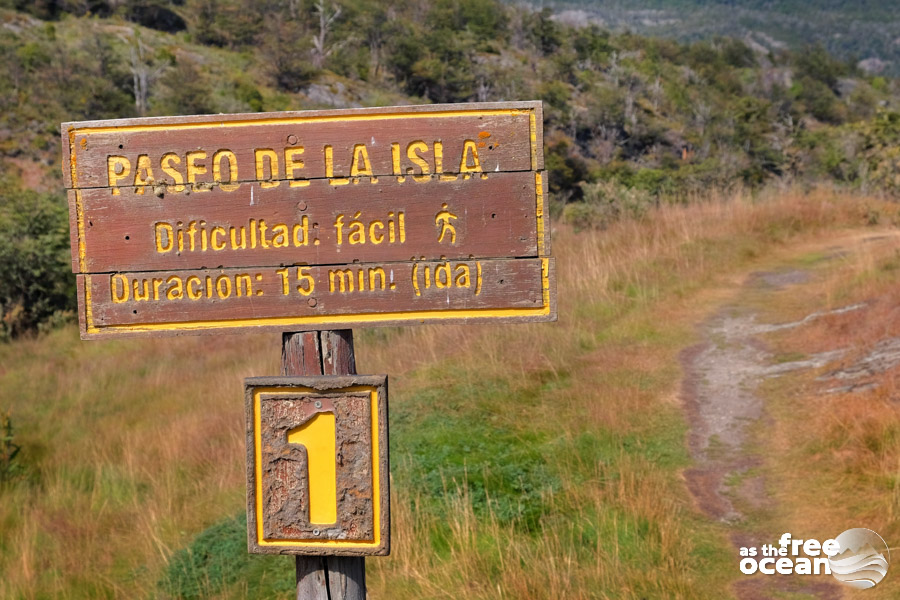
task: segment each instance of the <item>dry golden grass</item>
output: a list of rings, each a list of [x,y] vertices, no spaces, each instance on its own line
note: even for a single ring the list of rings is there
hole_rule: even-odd
[[[581,335],[593,335],[593,331],[584,331],[585,313],[600,303],[612,311],[624,309],[638,301],[655,301],[662,288],[675,284],[677,293],[688,293],[761,255],[769,254],[790,239],[809,239],[822,232],[863,225],[863,208],[879,201],[818,191],[811,194],[791,193],[772,193],[763,198],[713,196],[689,205],[664,205],[643,219],[620,222],[607,230],[575,234],[567,227],[554,224],[552,251],[558,262],[559,324],[550,329],[546,325],[457,327],[430,326],[411,329],[391,340],[391,344],[367,349],[359,358],[370,371],[394,373],[407,371],[451,354],[466,356],[489,375],[502,374],[511,368],[524,372],[537,366],[552,367]],[[523,341],[532,352],[509,352]],[[541,339],[541,345],[529,344],[528,339]],[[668,306],[655,306],[665,312]]]
[[[263,340],[251,338],[189,338],[182,340],[151,340],[90,344],[80,342],[73,327],[39,339],[24,341],[3,348],[3,404],[10,406],[30,472],[27,480],[0,492],[0,520],[4,541],[0,561],[0,597],[99,597],[111,589],[116,596],[128,597],[137,582],[122,581],[121,575],[144,564],[161,564],[185,539],[185,531],[197,531],[219,516],[223,504],[233,507],[242,495],[242,448],[240,390],[242,376],[274,371],[276,351],[264,351]]]
[[[372,598],[722,598],[733,575],[723,532],[701,521],[678,476],[685,463],[684,427],[677,399],[679,349],[692,341],[693,325],[739,274],[793,245],[861,224],[866,208],[880,203],[820,191],[809,194],[782,193],[763,198],[708,198],[688,206],[664,206],[642,220],[622,222],[604,231],[575,233],[561,226],[554,229],[553,251],[559,269],[559,323],[515,326],[427,327],[362,332],[356,337],[359,371],[391,374],[392,409],[413,406],[421,390],[502,380],[510,395],[485,408],[512,429],[558,440],[562,455],[547,457],[560,476],[559,488],[549,493],[537,533],[475,507],[465,481],[449,481],[439,509],[418,490],[395,484],[393,510],[395,550],[391,558],[368,560]],[[73,327],[0,348],[0,409],[10,408],[30,471],[28,478],[0,490],[0,598],[133,598],[146,596],[172,556],[200,530],[239,511],[244,503],[242,378],[278,372],[279,338],[275,334],[81,343]],[[599,461],[593,453],[565,453],[585,435],[598,433],[616,450]],[[395,465],[411,458],[400,444],[392,458]],[[225,591],[220,597],[255,597],[250,591]],[[416,406],[417,414],[445,408]]]

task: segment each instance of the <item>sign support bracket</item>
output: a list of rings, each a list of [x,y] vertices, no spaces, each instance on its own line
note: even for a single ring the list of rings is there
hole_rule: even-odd
[[[319,331],[287,332],[282,334],[282,375],[341,375],[356,374],[356,369],[352,329]],[[297,600],[366,600],[365,568],[365,557],[321,556],[296,556]]]

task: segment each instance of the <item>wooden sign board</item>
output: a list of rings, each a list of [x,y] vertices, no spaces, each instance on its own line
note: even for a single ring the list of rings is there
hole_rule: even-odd
[[[346,375],[305,377],[258,377],[245,379],[247,429],[248,523],[248,546],[251,553],[361,556],[368,555],[387,555],[390,549],[388,436],[387,431],[387,376]]]
[[[548,321],[556,319],[554,263],[549,254],[546,178],[543,169],[541,103],[515,102],[256,114],[134,119],[63,124],[64,173],[70,203],[72,266],[77,276],[82,337],[220,332],[242,327],[285,331],[436,322],[508,321]]]

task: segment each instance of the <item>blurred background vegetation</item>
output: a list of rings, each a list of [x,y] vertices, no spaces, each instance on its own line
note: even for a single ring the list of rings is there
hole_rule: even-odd
[[[0,0],[0,336],[9,337],[64,318],[75,304],[66,260],[67,226],[59,166],[59,124],[64,121],[139,116],[541,98],[545,104],[545,152],[555,215],[579,228],[602,227],[623,216],[638,217],[662,202],[685,202],[710,190],[828,182],[867,193],[900,194],[900,81],[859,67],[855,59],[836,58],[821,45],[787,47],[757,44],[750,38],[713,37],[688,43],[606,30],[584,18],[572,26],[571,11],[561,14],[488,0],[165,0]],[[877,6],[866,14],[889,27],[892,22]]]
[[[797,48],[810,44],[822,44],[829,52],[846,60],[860,61],[863,69],[875,73],[900,74],[900,25],[894,4],[880,0],[665,0],[550,0],[528,4],[553,7],[563,21],[575,23],[592,22],[613,30],[630,30],[646,35],[667,37],[688,41],[719,35],[742,38],[751,45],[767,49]]]

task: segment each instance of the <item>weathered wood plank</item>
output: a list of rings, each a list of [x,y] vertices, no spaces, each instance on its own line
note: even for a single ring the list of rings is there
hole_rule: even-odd
[[[377,109],[161,118],[63,123],[64,175],[67,188],[125,187],[153,182],[173,186],[172,193],[183,193],[219,182],[349,177],[362,171],[369,175],[525,171],[543,169],[540,102],[434,105]],[[185,185],[185,190],[174,192],[174,187]]]
[[[330,600],[365,600],[366,596],[365,567],[364,558],[346,557],[326,557],[326,564],[329,583],[328,588],[330,595]],[[298,598],[306,599],[298,594]]]
[[[550,253],[547,182],[543,169],[541,102],[499,103],[117,120],[63,124],[63,147],[69,196],[73,271],[79,273],[80,313],[83,337],[219,332],[244,327],[281,331],[299,327],[308,329],[431,322],[555,320],[555,284]]]
[[[342,330],[325,330],[320,333],[320,349],[323,375],[357,374],[352,329]]]
[[[356,368],[352,330],[332,330],[320,332],[295,332],[282,334],[282,375],[331,375],[356,374]],[[327,557],[296,555],[296,600],[364,600],[366,596],[365,561],[364,557],[340,556]],[[384,511],[384,524],[386,535],[390,534],[390,509]],[[252,480],[252,452],[248,444],[248,482]],[[248,506],[252,506],[251,490],[248,486]],[[385,488],[385,503],[390,501],[389,489]],[[388,461],[384,470],[390,469]],[[385,483],[389,486],[389,477]],[[382,505],[389,508],[389,503]]]
[[[363,557],[318,557],[297,556],[296,561],[297,591],[296,600],[366,600],[365,561]]]
[[[419,259],[482,257],[491,258],[538,256],[541,243],[546,247],[550,227],[546,227],[544,177],[542,173],[523,172],[491,174],[487,178],[423,184],[382,177],[377,184],[364,183],[342,187],[330,186],[326,180],[316,180],[307,188],[262,188],[253,182],[228,193],[219,189],[188,197],[147,194],[136,195],[131,189],[113,197],[108,189],[70,190],[73,270],[84,273],[297,264],[330,264],[408,260],[413,256]],[[444,235],[443,214],[450,228]]]
[[[497,320],[506,322],[555,320],[555,277],[552,258],[393,263],[365,263],[320,267],[258,268],[78,275],[78,282],[84,302],[80,313],[84,338],[112,335],[169,335],[183,331],[194,333],[212,333],[242,327],[283,331],[293,329],[328,329],[340,327],[412,324],[425,322]]]
[[[295,566],[297,589],[296,600],[333,600],[329,593],[329,571],[327,567],[327,556],[297,556]],[[366,596],[364,592],[357,597],[364,600]],[[364,561],[364,557],[356,560]]]
[[[250,551],[256,553],[359,556],[389,554],[389,468],[387,426],[387,376],[343,375],[322,377],[266,377],[245,379],[247,422],[248,462],[248,542]],[[331,451],[336,461],[332,479],[311,467],[312,462],[324,457],[291,440],[294,431],[321,415],[330,415],[335,437]],[[333,513],[327,518],[314,520],[316,507],[313,503],[313,487],[320,492],[327,487],[325,495]],[[337,370],[346,370],[339,364]]]
[[[413,105],[340,109],[327,109],[250,113],[141,117],[66,122],[61,125],[63,133],[70,127],[97,128],[114,126],[123,127],[153,125],[163,128],[172,125],[195,124],[204,124],[212,126],[219,126],[237,116],[244,122],[267,122],[281,118],[330,117],[337,118],[378,115],[392,116],[412,113],[421,114],[423,118],[450,112],[450,113],[493,110],[517,110],[526,112],[535,111],[538,127],[540,127],[542,101],[501,101],[499,102],[479,102]],[[63,135],[63,140],[69,139]]]
[[[322,362],[319,339],[319,332],[313,331],[283,334],[282,355],[282,375],[320,375]],[[354,370],[348,372],[355,373],[355,362]]]

